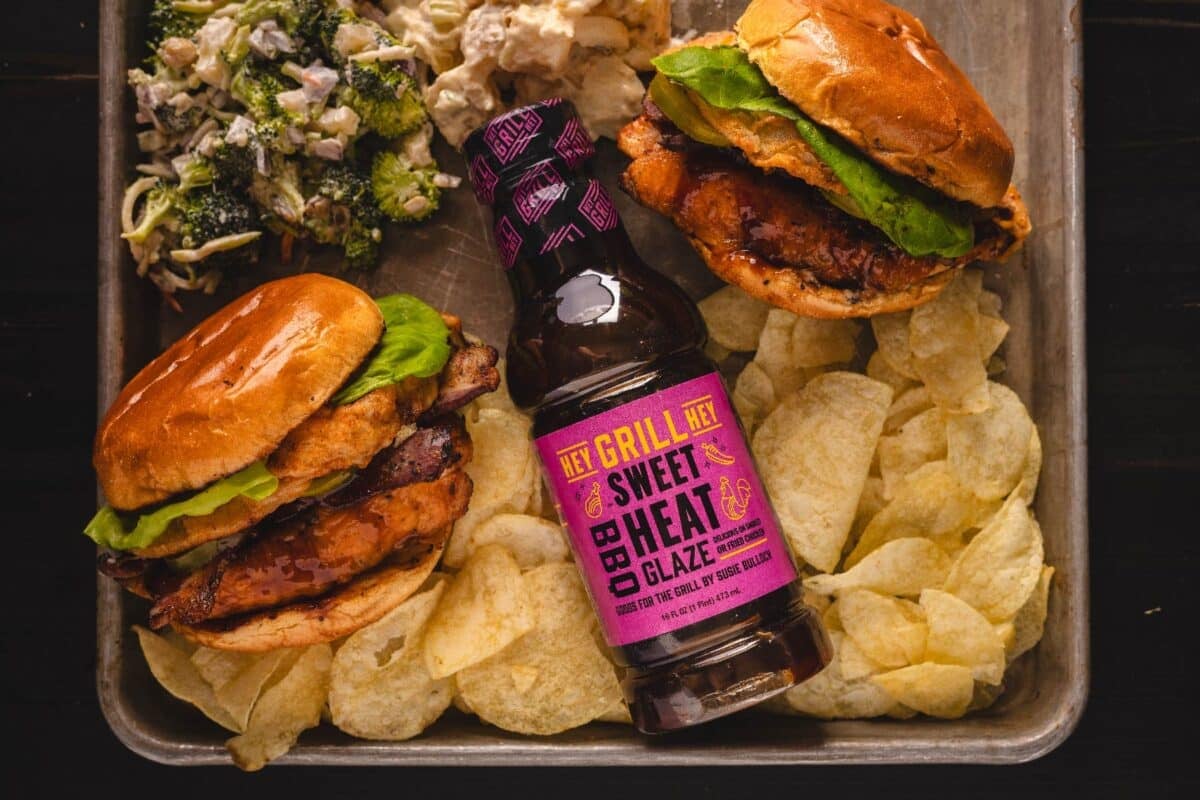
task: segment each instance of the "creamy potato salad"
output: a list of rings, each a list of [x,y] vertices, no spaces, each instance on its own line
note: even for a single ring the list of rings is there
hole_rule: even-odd
[[[472,129],[508,108],[558,95],[574,102],[593,137],[614,137],[618,128],[638,113],[644,89],[635,72],[650,69],[649,59],[666,46],[670,35],[670,0],[543,0],[536,2],[465,0],[381,0],[385,26],[437,74],[424,93],[431,118],[448,141],[458,147]]]

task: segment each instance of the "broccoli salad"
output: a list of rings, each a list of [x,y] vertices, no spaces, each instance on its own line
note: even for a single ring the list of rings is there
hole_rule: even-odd
[[[137,100],[138,146],[145,159],[137,168],[140,177],[127,188],[121,212],[122,230],[139,270],[170,298],[177,289],[214,291],[224,269],[241,268],[258,260],[265,230],[280,235],[283,260],[287,261],[297,239],[341,247],[347,268],[365,269],[376,265],[384,221],[411,222],[425,219],[438,209],[440,190],[457,186],[460,179],[440,172],[429,150],[433,130],[423,103],[424,69],[414,50],[380,26],[383,16],[373,4],[327,0],[154,0],[149,21],[150,57],[127,76]]]

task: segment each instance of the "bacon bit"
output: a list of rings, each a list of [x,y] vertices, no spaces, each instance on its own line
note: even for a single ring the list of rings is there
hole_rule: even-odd
[[[160,286],[159,288],[165,302],[177,313],[182,313],[183,311],[182,307],[173,293]]]

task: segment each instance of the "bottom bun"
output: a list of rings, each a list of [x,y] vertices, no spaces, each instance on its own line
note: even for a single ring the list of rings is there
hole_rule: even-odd
[[[837,319],[867,317],[910,309],[930,301],[951,281],[959,268],[948,268],[902,290],[879,292],[837,288],[804,279],[803,274],[797,270],[776,266],[745,251],[716,253],[702,240],[688,236],[689,240],[712,272],[723,280],[772,305],[802,316],[829,319]]]
[[[402,563],[386,563],[358,577],[339,589],[314,600],[300,602],[243,616],[234,622],[218,621],[193,626],[175,625],[175,629],[187,639],[199,645],[215,649],[244,652],[262,652],[280,648],[300,647],[331,641],[350,634],[381,618],[417,591],[431,575],[439,561],[450,528],[425,541],[430,549],[415,562],[409,557]]]

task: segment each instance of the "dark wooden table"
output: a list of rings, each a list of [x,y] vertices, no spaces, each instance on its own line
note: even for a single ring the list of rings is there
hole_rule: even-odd
[[[1200,3],[1098,0],[1085,7],[1088,275],[1094,676],[1089,707],[1079,729],[1059,750],[1031,765],[1003,769],[945,767],[715,770],[272,770],[251,779],[229,770],[183,771],[153,765],[126,751],[104,725],[94,691],[94,572],[75,532],[93,511],[93,477],[88,463],[95,408],[97,8],[86,0],[6,3],[0,43],[0,253],[0,401],[3,405],[0,532],[9,542],[3,643],[4,788],[89,798],[134,793],[166,798],[242,796],[251,791],[300,792],[340,796],[520,793],[533,797],[567,791],[578,797],[631,795],[756,796],[924,796],[1139,796],[1196,795],[1197,674],[1189,655],[1196,639],[1200,501],[1200,163]]]

